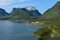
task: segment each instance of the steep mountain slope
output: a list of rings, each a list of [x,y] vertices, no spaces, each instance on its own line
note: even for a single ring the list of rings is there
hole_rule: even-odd
[[[44,13],[42,17],[47,19],[58,16],[60,15],[60,1],[56,3],[53,7],[49,9]]]
[[[25,8],[26,10],[31,16],[36,17],[40,16],[41,14],[38,10],[33,7],[30,6]]]
[[[0,8],[0,16],[5,16],[9,14],[5,11],[5,10]]]

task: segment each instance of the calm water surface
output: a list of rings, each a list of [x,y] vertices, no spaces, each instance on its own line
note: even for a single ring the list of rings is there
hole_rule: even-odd
[[[39,28],[40,27],[35,26],[31,26],[27,25],[24,23],[19,23],[8,21],[4,21],[0,20],[0,40],[37,40],[37,37],[32,36],[31,34]]]

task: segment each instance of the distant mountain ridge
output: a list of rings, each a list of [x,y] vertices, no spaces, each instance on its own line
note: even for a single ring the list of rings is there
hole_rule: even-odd
[[[38,10],[33,7],[28,7],[24,8],[13,8],[12,12],[11,13],[12,15],[14,11],[15,13],[13,14],[19,14],[17,13],[16,12],[16,11],[21,10],[24,12],[28,12],[26,13],[29,14],[31,16],[38,16],[39,15],[40,17],[41,14]],[[20,13],[21,13],[21,12],[20,11]]]
[[[10,13],[10,17],[9,18],[13,20],[31,20],[32,19],[34,21],[36,19],[40,20],[42,17],[42,21],[44,19],[51,19],[52,17],[52,19],[58,16],[60,16],[60,1],[56,3],[52,8],[48,9],[45,13],[41,15],[41,13],[34,7],[30,6],[23,8],[13,8],[13,9]],[[3,15],[8,14],[5,12],[7,11],[2,12],[3,10],[1,11],[2,13],[3,14],[5,14]]]
[[[5,16],[9,14],[5,11],[5,10],[0,8],[0,16]]]
[[[14,20],[18,20],[22,21],[31,20],[32,21],[33,19],[33,21],[38,18],[39,18],[41,14],[35,7],[29,6],[28,7],[22,8],[13,8],[11,12],[9,13],[8,13],[3,9],[0,8],[0,16],[3,16],[1,17],[0,18],[1,19],[7,19]]]

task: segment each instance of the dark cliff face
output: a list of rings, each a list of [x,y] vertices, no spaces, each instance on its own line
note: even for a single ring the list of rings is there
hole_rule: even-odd
[[[39,10],[33,10],[29,11],[27,10],[28,13],[32,16],[37,16],[37,17],[41,15],[38,11]]]
[[[9,14],[5,11],[5,10],[0,8],[0,16],[5,16]]]
[[[52,18],[60,15],[60,1],[56,3],[53,7],[49,9],[44,13],[42,17],[48,19],[48,18]]]
[[[38,10],[33,7],[28,7],[20,9],[23,10],[27,12],[28,12],[29,15],[35,17],[37,17],[41,15],[41,14]]]

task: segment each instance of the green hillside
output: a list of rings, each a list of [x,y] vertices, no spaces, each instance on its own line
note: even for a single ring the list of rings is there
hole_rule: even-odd
[[[49,9],[44,13],[42,17],[47,19],[50,18],[55,17],[60,15],[60,1],[56,3],[53,7]]]
[[[35,32],[34,31],[34,35],[38,36],[38,40],[60,40],[60,1],[58,2],[56,2],[58,3],[54,5],[56,6],[54,6],[47,11],[42,15],[42,19],[40,19],[39,23],[40,21],[40,23],[35,25],[40,25],[41,26],[43,27],[39,29]],[[43,23],[42,25],[41,24],[41,20]]]

